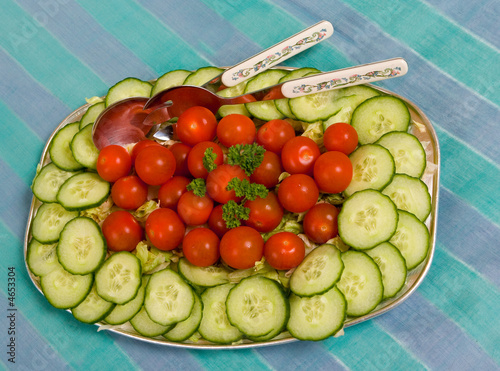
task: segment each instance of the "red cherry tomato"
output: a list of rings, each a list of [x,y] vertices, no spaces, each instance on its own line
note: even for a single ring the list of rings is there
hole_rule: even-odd
[[[318,203],[311,208],[305,215],[303,222],[304,231],[307,236],[314,242],[322,244],[338,235],[338,228],[337,219],[339,211],[334,205],[327,203]]]
[[[126,211],[122,210],[118,210],[108,215],[104,221],[101,228],[104,236],[106,240],[108,249],[114,251],[130,251],[134,250],[139,242],[143,240],[144,232],[140,225],[133,215]]]
[[[214,201],[221,203],[227,203],[230,199],[239,202],[242,197],[236,197],[234,190],[227,190],[226,188],[229,182],[234,178],[250,180],[245,173],[239,166],[226,164],[220,165],[214,170],[209,173],[206,182],[207,193]]]
[[[110,145],[103,148],[100,152],[97,161],[97,172],[101,178],[109,182],[114,182],[120,178],[125,176],[130,173],[132,163],[130,154],[125,148],[117,145]]]
[[[313,178],[304,174],[293,174],[284,179],[280,184],[278,191],[278,198],[281,204],[286,210],[297,213],[303,212],[309,210],[316,203],[319,196],[319,190]]]
[[[351,161],[344,153],[336,151],[330,151],[324,153],[319,157],[314,166],[314,178],[317,183],[320,190],[329,193],[339,193],[345,190],[349,185],[352,179],[353,173],[353,169]]]
[[[195,106],[188,109],[180,115],[176,124],[176,133],[180,140],[187,145],[192,146],[204,141],[210,141],[216,136],[217,121],[215,115],[207,108],[199,106]]]
[[[245,202],[244,206],[250,208],[249,219],[244,222],[244,223],[260,232],[269,232],[279,225],[283,217],[283,209],[279,203],[276,195],[272,192],[268,192],[268,195],[264,198],[258,197],[254,200],[250,200]]]
[[[174,174],[179,176],[190,177],[191,175],[188,168],[187,162],[187,158],[191,150],[191,147],[181,142],[177,142],[170,146],[169,148],[174,156],[176,161],[176,168]]]
[[[146,184],[153,185],[159,185],[164,183],[172,177],[175,171],[176,164],[174,155],[172,153],[168,148],[161,146],[149,146],[140,151],[135,162],[135,169],[138,175]]]
[[[209,148],[213,148],[213,153],[216,154],[215,163],[217,165],[223,164],[223,154],[222,150],[219,145],[213,142],[205,141],[197,144],[192,148],[188,156],[187,160],[188,168],[192,176],[196,178],[207,178],[208,172],[204,165],[203,160],[205,155],[205,151]]]
[[[119,179],[113,184],[111,191],[111,196],[115,205],[120,208],[130,210],[138,208],[146,202],[148,194],[148,186],[138,177],[134,175],[126,176]]]
[[[203,224],[207,222],[211,212],[213,208],[213,200],[207,196],[200,197],[200,196],[195,195],[192,191],[188,191],[180,196],[177,206],[177,212],[179,216],[184,223],[188,225],[194,226]]]
[[[136,159],[139,152],[143,149],[150,146],[156,146],[154,145],[160,146],[160,144],[153,140],[145,139],[136,143],[132,149],[131,154],[132,164],[135,164],[135,159]]]
[[[160,207],[164,207],[176,210],[178,202],[182,194],[186,192],[186,186],[190,183],[190,179],[182,176],[174,176],[161,186],[158,192],[158,199],[160,203]]]
[[[282,172],[282,168],[280,158],[276,153],[269,151],[265,151],[262,163],[256,168],[250,177],[252,182],[262,184],[268,188],[274,187],[279,181],[279,177]]]
[[[280,232],[271,236],[266,242],[264,248],[264,255],[268,263],[274,268],[280,270],[289,270],[298,266],[303,260],[305,256],[305,246],[303,240],[292,232]]]
[[[348,155],[354,151],[358,144],[358,135],[355,129],[350,125],[346,123],[336,123],[331,125],[325,130],[323,139],[325,148],[329,151],[338,151]]]
[[[208,225],[210,229],[216,233],[219,238],[221,238],[229,229],[226,224],[225,220],[223,218],[223,212],[222,205],[218,205],[213,208],[208,220]]]
[[[182,242],[185,232],[185,226],[177,214],[177,213],[170,209],[166,208],[160,208],[153,211],[147,218],[145,226],[146,234],[151,243],[157,248],[161,250],[166,251],[174,249]]]
[[[258,144],[262,145],[266,150],[279,154],[280,154],[283,147],[287,141],[295,137],[295,131],[291,125],[284,120],[279,119],[275,119],[268,122],[261,126],[257,132],[257,136],[256,140]]]
[[[199,227],[201,228],[196,228],[187,233],[184,238],[182,244],[183,253],[187,260],[194,265],[204,267],[212,265],[216,263],[220,256],[219,251],[219,247],[220,241],[218,236],[214,232],[207,228]]]
[[[253,267],[257,261],[261,261],[263,254],[264,242],[260,233],[251,227],[245,226],[240,226],[229,230],[221,239],[220,244],[220,254],[225,263],[231,267],[237,269],[245,269]]]
[[[299,136],[293,138],[286,142],[282,149],[281,156],[282,164],[285,171],[291,174],[295,174],[299,173],[312,175],[314,164],[321,154],[318,145],[311,139],[307,137]]]
[[[219,122],[217,128],[217,136],[221,144],[227,147],[238,144],[251,144],[255,141],[256,129],[254,122],[247,116],[240,114],[231,114],[222,118]]]

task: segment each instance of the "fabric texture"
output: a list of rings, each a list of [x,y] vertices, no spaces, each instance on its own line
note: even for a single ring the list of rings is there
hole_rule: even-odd
[[[2,199],[0,211],[0,309],[2,317],[0,368],[16,370],[81,370],[114,369],[216,370],[223,369],[260,370],[500,370],[500,201],[500,80],[495,70],[500,66],[500,1],[490,0],[418,0],[414,1],[316,0],[256,0],[252,1],[208,0],[131,0],[113,1],[91,0],[0,0],[0,142],[0,183]],[[59,123],[89,97],[102,95],[114,84],[128,76],[151,80],[170,70],[232,65],[323,19],[331,21],[336,31],[329,40],[283,63],[288,66],[317,68],[326,71],[396,57],[404,57],[410,66],[407,76],[377,84],[411,100],[428,116],[438,135],[441,152],[441,171],[437,236],[433,263],[423,283],[410,298],[386,314],[347,329],[344,336],[317,342],[296,342],[276,346],[229,350],[193,350],[153,344],[110,333],[76,321],[69,312],[54,309],[33,285],[27,273],[23,254],[24,236],[32,195],[30,187],[44,146]],[[8,315],[15,312],[15,364],[9,361]],[[15,271],[15,296],[9,295],[8,274]],[[7,311],[13,301],[16,311]]]

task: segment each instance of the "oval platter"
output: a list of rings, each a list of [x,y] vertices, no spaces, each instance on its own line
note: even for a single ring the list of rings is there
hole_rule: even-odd
[[[366,84],[385,94],[394,96],[403,100],[408,107],[411,114],[411,125],[410,132],[416,136],[424,146],[427,157],[427,167],[422,179],[428,187],[431,196],[432,206],[430,215],[426,221],[430,236],[430,247],[426,258],[419,266],[408,272],[406,283],[397,295],[380,303],[373,311],[366,315],[355,318],[346,318],[344,328],[337,336],[347,332],[349,327],[363,322],[385,313],[393,309],[411,296],[422,282],[432,263],[435,247],[439,197],[439,185],[440,153],[437,135],[431,123],[420,108],[405,98],[390,91],[370,84]],[[141,341],[173,347],[203,349],[231,349],[250,348],[277,345],[297,341],[286,331],[269,341],[261,342],[243,341],[239,343],[226,345],[215,344],[202,340],[195,343],[186,341],[181,343],[169,341],[162,337],[150,338],[140,335],[129,325],[118,327],[110,327],[104,322],[95,323],[99,330],[106,330]],[[86,104],[78,108],[69,115],[57,126],[47,142],[42,154],[39,167],[50,161],[48,150],[50,142],[57,131],[64,126],[75,121],[79,121],[90,105]],[[42,204],[33,196],[29,212],[24,241],[24,255],[26,263],[27,247],[31,237],[31,224],[38,208]],[[43,296],[40,284],[39,278],[33,275],[26,264],[27,271],[34,285]]]

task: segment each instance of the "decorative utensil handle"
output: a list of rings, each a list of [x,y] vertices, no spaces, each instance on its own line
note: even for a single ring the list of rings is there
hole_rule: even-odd
[[[221,77],[223,84],[228,87],[234,86],[262,72],[319,43],[325,40],[333,34],[334,30],[332,24],[327,21],[321,21],[314,25],[265,50],[226,70]]]
[[[406,61],[402,58],[395,58],[387,60],[357,66],[314,75],[307,77],[289,81],[281,84],[281,92],[284,97],[292,98],[322,92],[340,88],[373,82],[405,75],[408,71],[408,66]]]

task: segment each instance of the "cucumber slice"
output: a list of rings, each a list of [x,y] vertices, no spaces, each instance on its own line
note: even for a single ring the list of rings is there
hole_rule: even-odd
[[[408,108],[404,102],[398,98],[391,96],[376,96],[365,101],[358,106],[353,113],[351,121],[351,125],[355,128],[358,134],[358,139],[360,144],[366,144],[373,143],[379,139],[383,134],[393,131],[407,131],[409,126],[411,117]]]
[[[308,122],[324,121],[338,112],[342,107],[333,103],[339,96],[338,90],[332,90],[289,99],[289,106],[291,111],[296,118],[301,121]]]
[[[196,266],[192,264],[185,258],[181,258],[178,263],[178,272],[190,284],[202,287],[211,287],[229,282],[229,278],[228,275],[231,271],[224,267],[213,266],[203,267]]]
[[[101,298],[97,293],[94,285],[86,297],[79,305],[72,309],[72,313],[75,318],[81,322],[86,323],[92,324],[101,321],[114,308],[115,304],[110,302],[108,302]]]
[[[74,159],[80,164],[84,167],[94,170],[96,170],[97,164],[97,160],[99,155],[99,151],[94,144],[92,136],[92,132],[93,128],[92,125],[88,125],[74,135],[74,136],[70,144],[70,148],[72,152]]]
[[[199,295],[195,293],[194,298],[195,299],[193,308],[191,313],[189,317],[185,320],[177,323],[172,329],[162,335],[167,339],[171,341],[180,342],[185,340],[192,336],[197,330],[201,322],[202,316],[203,306]]]
[[[42,244],[33,238],[29,243],[27,247],[27,255],[26,259],[28,267],[33,274],[40,277],[45,275],[49,273],[60,266],[59,262],[57,258],[56,249],[57,243],[49,244]]]
[[[232,105],[225,105],[220,107],[218,113],[222,117],[235,113],[244,115],[249,117],[251,116],[247,109],[246,110],[245,104],[236,104]],[[217,92],[217,94],[223,97],[234,97],[245,94],[244,93],[247,82],[248,81],[244,81],[234,86],[227,88]]]
[[[62,170],[52,162],[44,166],[36,176],[33,182],[32,191],[36,198],[41,201],[47,203],[56,202],[57,193],[64,182],[72,176],[76,174],[76,172]]]
[[[73,274],[78,274],[82,275],[94,272],[101,265],[105,258],[107,251],[106,242],[99,226],[95,221],[87,217],[77,217],[67,223],[61,232],[59,241],[57,247],[57,254],[59,261],[65,270]]]
[[[31,231],[33,238],[43,244],[48,244],[58,242],[60,233],[66,224],[68,222],[74,218],[78,217],[79,212],[75,211],[67,211],[64,207],[57,203],[43,203],[38,209],[32,223],[32,229]]]
[[[388,241],[398,248],[405,259],[406,263],[407,269],[410,270],[418,266],[426,257],[430,246],[430,239],[429,232],[425,224],[414,215],[403,210],[398,210],[399,218],[397,229],[395,235]]]
[[[97,118],[101,112],[105,109],[105,103],[103,102],[99,102],[90,106],[87,110],[85,114],[81,117],[79,128],[80,130],[89,125],[94,123]]]
[[[370,312],[382,301],[384,289],[381,272],[376,263],[364,252],[350,250],[342,253],[342,258],[345,268],[341,278],[337,285],[338,289],[344,294],[347,302],[347,308],[346,312],[348,316],[356,317],[364,315]]]
[[[60,267],[53,270],[40,278],[40,283],[43,294],[52,306],[61,309],[67,309],[76,307],[78,305],[85,299],[92,287],[93,281],[93,274],[81,275],[73,275],[65,270],[61,267]]]
[[[192,288],[182,279],[180,275],[172,270],[167,268],[152,274],[147,285],[144,303],[144,306],[150,318],[155,322],[161,325],[166,326],[171,325],[184,320],[189,317],[194,305],[194,294]]]
[[[376,190],[363,190],[355,193],[345,201],[338,216],[338,227],[339,235],[344,243],[356,249],[369,249],[377,245],[390,239],[395,233],[398,221],[398,215],[396,206],[389,197]]]
[[[321,71],[315,68],[308,67],[304,67],[294,70],[290,71],[289,73],[281,78],[278,83],[281,83],[306,76],[307,75],[311,75],[321,73]],[[278,110],[286,117],[294,119],[297,118],[293,114],[289,106],[289,98],[280,99],[274,100],[275,105]]]
[[[245,93],[253,92],[277,84],[279,80],[288,74],[288,72],[284,70],[266,70],[248,81],[245,89]],[[254,102],[245,104],[245,107],[252,116],[265,121],[269,121],[275,119],[280,119],[284,118],[284,115],[278,111],[273,100],[266,101]]]
[[[300,340],[311,340],[315,341],[322,340],[335,334],[343,327],[346,316],[346,300],[344,296],[338,288],[334,287],[322,294],[309,297],[300,297],[292,293],[289,298],[290,302],[290,318],[287,325],[288,330],[292,336]]]
[[[384,289],[383,299],[394,297],[401,289],[405,283],[407,275],[407,269],[405,260],[399,250],[392,244],[388,242],[385,242],[372,249],[365,251],[375,262],[378,266],[381,272]]]
[[[169,71],[157,79],[154,85],[151,92],[151,97],[162,91],[175,86],[181,86],[186,79],[191,73],[191,71],[180,69],[177,70]]]
[[[144,336],[149,337],[154,337],[159,336],[165,333],[171,329],[173,325],[164,326],[157,323],[152,320],[143,306],[140,310],[130,321],[131,324],[138,333]]]
[[[344,191],[345,196],[349,196],[358,191],[368,189],[373,189],[380,190],[390,183],[395,173],[395,164],[394,159],[390,152],[385,148],[376,144],[367,144],[359,147],[349,155],[353,168],[353,174],[352,179],[349,185]]]
[[[281,332],[285,327],[289,317],[289,303],[281,285],[274,280],[260,275],[255,275],[243,279],[235,286],[230,291],[227,297],[226,304],[227,317],[230,323],[237,328],[244,334],[249,337],[260,337],[276,331]]]
[[[227,344],[233,343],[240,340],[243,335],[238,329],[229,322],[226,312],[226,301],[229,291],[236,285],[232,284],[224,284],[206,289],[202,294],[201,297],[203,305],[203,313],[201,322],[198,331],[203,338],[214,343]]]
[[[182,85],[188,85],[201,86],[210,81],[217,76],[224,72],[223,69],[211,66],[203,67],[198,69],[194,72],[187,76]]]
[[[63,127],[56,133],[51,142],[49,149],[50,158],[55,165],[61,169],[68,171],[75,171],[83,169],[83,166],[75,160],[71,151],[70,144],[73,138],[79,131],[80,122],[74,122]]]
[[[133,254],[127,251],[123,251],[112,254],[101,266],[97,271],[95,275],[96,289],[99,296],[108,301],[118,304],[124,304],[135,298],[138,292],[142,282],[141,277],[141,261]]]
[[[101,178],[97,173],[89,172],[82,173],[79,173],[66,180],[60,188],[57,194],[57,201],[66,209],[71,211],[78,210],[83,210],[95,207],[100,205],[107,200],[111,187],[109,183]]]
[[[324,244],[311,251],[294,271],[290,278],[290,290],[295,294],[299,296],[311,296],[321,294],[331,289],[340,278],[344,267],[340,256],[340,252],[335,246],[328,244]]]
[[[369,86],[365,85],[358,85],[354,86],[351,86],[343,88],[339,90],[339,96],[351,96],[355,95],[360,103],[370,98],[382,95],[379,91]]]
[[[397,208],[410,212],[417,216],[421,221],[425,221],[431,212],[432,204],[431,197],[426,184],[421,179],[402,174],[396,174],[392,180],[382,191],[382,193],[390,197],[392,201],[396,204]]]
[[[395,160],[396,173],[405,174],[415,177],[420,178],[424,172],[426,167],[426,153],[420,141],[412,134],[404,132],[390,132],[383,135],[376,143],[381,145],[389,150]]]
[[[152,86],[149,82],[143,81],[137,78],[129,77],[117,83],[108,90],[105,100],[105,106],[107,107],[114,103],[128,98],[135,97],[151,97]]]
[[[148,281],[149,276],[143,276],[141,285],[135,297],[130,301],[124,304],[119,305],[117,304],[113,309],[104,319],[108,323],[113,325],[117,325],[122,324],[130,320],[140,311],[143,306],[145,294],[145,288]]]

